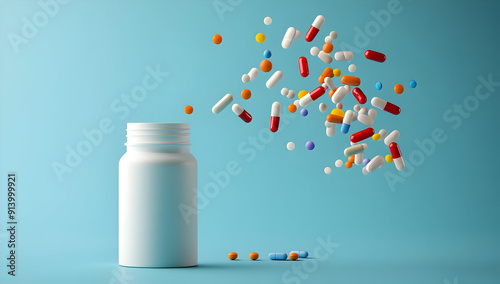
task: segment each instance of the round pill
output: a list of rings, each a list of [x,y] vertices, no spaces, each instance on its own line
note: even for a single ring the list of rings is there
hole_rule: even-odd
[[[248,74],[244,74],[243,76],[242,74],[242,82],[247,83],[250,81],[250,76]]]
[[[272,54],[270,50],[265,50],[263,54],[265,58],[270,58]]]
[[[326,42],[323,46],[323,51],[326,53],[330,53],[332,52],[334,47],[332,43],[328,42]]]
[[[338,37],[338,33],[336,31],[332,31],[329,36],[333,38],[334,39],[336,39]]]
[[[298,255],[297,253],[290,253],[289,255],[289,259],[292,260],[297,260],[299,256]]]
[[[404,92],[404,88],[402,84],[396,84],[394,87],[394,91],[398,94],[402,94]]]
[[[375,87],[377,90],[381,90],[382,88],[382,83],[380,82],[376,82]]]
[[[287,145],[287,149],[290,151],[294,150],[295,146],[296,145],[292,142],[288,142]]]
[[[325,167],[324,170],[325,175],[326,174],[330,174],[332,170],[331,169],[330,167]]]
[[[348,71],[352,73],[356,71],[356,65],[354,64],[350,64],[348,67]]]
[[[230,252],[228,255],[228,258],[232,260],[235,260],[238,256],[238,254],[234,252]]]
[[[355,112],[359,112],[361,108],[361,106],[357,104],[355,105],[354,105],[353,109]]]
[[[319,108],[320,112],[322,112],[322,113],[327,111],[327,105],[324,103],[320,103]]]
[[[291,113],[295,113],[297,109],[297,106],[294,104],[290,104],[288,107],[288,111]]]
[[[304,96],[308,94],[308,91],[304,90],[301,90],[298,94],[298,98],[300,99]]]
[[[324,40],[326,44],[327,43],[332,43],[333,39],[331,36],[326,36]]]
[[[286,96],[288,95],[289,91],[289,89],[287,88],[282,88],[281,91],[281,95]]]
[[[375,142],[376,141],[380,139],[381,135],[378,133],[377,133],[373,135],[372,138]]]
[[[215,34],[213,37],[213,43],[218,45],[219,44],[222,42],[222,36],[219,34]]]
[[[272,63],[269,60],[265,59],[266,60],[262,60],[260,64],[260,68],[263,72],[267,72],[271,71],[272,67]]]
[[[388,155],[385,156],[385,158],[386,162],[391,163],[393,162],[393,157],[392,156],[388,154]]]
[[[272,22],[272,18],[268,16],[264,18],[264,24],[266,25],[270,25]]]
[[[341,109],[343,109],[343,104],[341,103],[337,103],[336,106],[336,108]]]
[[[416,81],[415,80],[411,80],[409,84],[411,88],[415,88],[417,85]]]
[[[255,38],[258,43],[262,43],[264,42],[266,38],[264,34],[262,33],[258,33]]]
[[[184,110],[186,114],[192,114],[193,112],[193,107],[190,105],[186,105],[188,106],[185,106]]]
[[[366,158],[364,159],[363,160],[363,165],[366,166],[370,161],[370,159]]]
[[[345,164],[346,168],[352,168],[352,162],[346,162]]]
[[[307,109],[302,109],[300,112],[303,117],[304,115],[304,117],[308,115],[308,113]]]
[[[307,141],[305,145],[307,150],[313,150],[315,148],[315,144],[311,141]]]
[[[310,49],[310,53],[312,56],[316,56],[318,55],[320,51],[318,47],[315,46]]]
[[[244,89],[243,91],[242,89],[241,95],[243,99],[247,100],[251,98],[251,91],[248,89]]]
[[[339,168],[343,165],[343,161],[340,159],[339,159],[335,162],[335,166],[338,168]]]
[[[341,70],[339,69],[335,69],[334,68],[333,73],[335,77],[339,77],[341,74]]]
[[[257,260],[259,258],[259,254],[255,252],[253,252],[249,254],[249,258],[253,260]]]

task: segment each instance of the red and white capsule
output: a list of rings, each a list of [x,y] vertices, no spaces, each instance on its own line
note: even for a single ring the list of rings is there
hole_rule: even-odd
[[[384,100],[378,97],[374,97],[373,99],[372,97],[371,103],[373,106],[388,112],[395,115],[398,115],[401,111],[400,107]]]
[[[309,74],[308,62],[306,57],[300,57],[298,61],[299,66],[299,70],[302,77],[307,77]]]
[[[311,42],[315,37],[321,28],[325,21],[325,20],[324,16],[320,15],[318,15],[315,19],[305,36],[305,40],[308,42]]]
[[[271,111],[270,128],[271,132],[275,132],[277,131],[279,127],[280,117],[281,104],[278,102],[274,102],[272,105]]]
[[[389,149],[390,149],[393,160],[396,167],[399,171],[403,170],[405,168],[405,164],[401,154],[401,152],[397,143],[395,142],[393,142],[389,144]]]
[[[370,127],[355,133],[351,135],[350,139],[352,143],[356,143],[366,139],[373,136],[375,133],[374,129]]]
[[[252,121],[252,116],[244,109],[241,106],[237,104],[233,104],[232,108],[233,112],[241,118],[244,122],[248,123]]]
[[[306,106],[320,97],[324,94],[325,94],[326,89],[322,86],[319,86],[308,94],[302,97],[299,102],[300,106],[304,107]]]
[[[366,50],[364,55],[367,59],[379,62],[383,62],[387,59],[386,58],[385,54],[371,50]]]

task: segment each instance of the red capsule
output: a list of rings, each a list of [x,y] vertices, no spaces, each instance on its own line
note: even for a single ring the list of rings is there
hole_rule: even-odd
[[[324,94],[326,90],[325,89],[324,87],[320,86],[318,87],[309,93],[310,96],[313,101],[315,100]]]
[[[239,116],[244,122],[248,123],[252,121],[252,116],[245,110],[240,106],[237,104],[233,104],[232,108],[233,112]]]
[[[271,113],[270,128],[271,132],[275,132],[277,131],[279,127],[280,117],[281,104],[278,102],[274,102],[272,105]]]
[[[308,62],[306,57],[300,57],[299,60],[298,59],[300,73],[302,77],[307,77],[309,74]]]
[[[352,91],[352,92],[354,96],[360,104],[365,104],[367,101],[367,99],[365,95],[362,91],[362,90],[358,88],[354,88]]]
[[[401,153],[398,144],[394,142],[392,142],[389,144],[389,148],[393,159],[396,159],[401,157]]]
[[[310,28],[305,36],[305,40],[308,42],[311,42],[315,37],[321,28],[324,22],[325,22],[325,18],[321,15],[318,15],[315,19]]]
[[[356,143],[366,139],[372,137],[375,133],[374,129],[370,127],[360,131],[353,134],[352,134],[350,138],[351,142]]]
[[[379,62],[383,62],[386,60],[386,56],[382,53],[371,50],[366,50],[365,53],[365,57],[368,59]]]

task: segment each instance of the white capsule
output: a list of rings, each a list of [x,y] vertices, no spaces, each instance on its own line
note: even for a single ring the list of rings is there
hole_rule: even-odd
[[[353,110],[357,112],[359,112],[361,108],[362,107],[358,104],[356,104],[355,106],[354,104]]]
[[[310,49],[310,54],[313,56],[318,56],[318,55],[320,51],[320,49],[318,47],[314,46]]]
[[[321,112],[323,113],[327,111],[327,105],[325,103],[320,103],[319,106],[320,113]]]
[[[348,67],[348,71],[352,73],[354,73],[356,70],[356,65],[354,64],[350,64]]]
[[[330,90],[334,90],[336,87],[331,77],[326,77],[325,76],[324,81]]]
[[[310,94],[308,93],[299,100],[300,106],[304,107],[308,105],[312,102],[313,102],[313,99],[312,99]]]
[[[377,169],[382,167],[385,165],[385,161],[383,157],[380,155],[378,155],[372,159],[366,166],[367,172],[372,172]]]
[[[333,39],[331,36],[326,36],[325,39],[325,43],[332,43]]]
[[[320,58],[324,63],[328,64],[332,63],[333,59],[331,55],[328,53],[323,52],[325,51],[320,50],[318,54],[318,58]]]
[[[295,37],[296,29],[292,27],[289,27],[286,32],[284,36],[281,44],[284,49],[289,49]]]
[[[374,122],[374,120],[372,118],[365,114],[360,113],[358,116],[358,119],[359,121],[367,126],[373,126]]]
[[[252,68],[248,74],[250,78],[250,81],[254,80],[258,74],[259,73],[258,69],[254,67],[255,68]]]
[[[282,71],[277,70],[269,79],[268,79],[266,83],[266,87],[270,89],[271,88],[272,88],[282,79],[283,75]]]
[[[328,35],[334,39],[336,39],[338,37],[338,33],[335,31],[330,31],[332,32]]]
[[[238,115],[238,116],[242,114],[244,110],[241,106],[237,104],[233,104],[232,107],[233,112],[237,115]]]
[[[386,137],[388,133],[387,134],[387,130],[383,129],[381,129],[378,133],[380,136],[379,140],[385,139],[385,137]]]
[[[353,53],[350,51],[338,51],[340,52],[336,52],[334,56],[335,58],[335,60],[340,61],[352,60],[353,58]]]
[[[244,83],[248,83],[250,80],[250,76],[248,74],[244,74],[243,76],[242,74],[242,82]]]
[[[364,152],[362,152],[355,155],[355,164],[358,165],[362,165],[363,163],[363,158]]]
[[[287,97],[287,98],[292,99],[294,98],[296,94],[293,90],[289,90]]]
[[[362,172],[365,176],[366,175],[368,174],[368,170],[367,172],[366,167],[364,167],[362,168]]]
[[[294,37],[296,39],[300,38],[302,34],[301,33],[298,29],[297,31],[296,29]]]
[[[264,20],[264,24],[267,25],[271,25],[272,21],[272,18],[270,17],[265,17]]]
[[[335,166],[338,168],[339,168],[343,165],[343,161],[339,159],[335,162]]]
[[[281,95],[286,96],[288,95],[289,89],[285,88],[282,88],[281,93]]]
[[[349,85],[344,85],[344,86],[337,88],[337,89],[333,95],[332,98],[332,102],[335,103],[340,103],[343,98],[347,95],[350,90],[351,90]]]
[[[330,122],[326,121],[325,125],[326,127],[326,135],[329,137],[333,137],[335,133],[335,124]]]
[[[357,144],[347,148],[344,151],[344,155],[348,157],[354,155],[364,152],[368,147],[368,145],[364,143],[362,144]]]
[[[219,113],[230,104],[233,100],[233,96],[231,94],[227,94],[222,98],[213,106],[212,111],[214,114],[218,114]]]
[[[281,104],[278,102],[274,102],[272,105],[272,107],[271,116],[278,117],[280,117]]]
[[[388,147],[389,145],[389,144],[395,141],[400,135],[399,131],[397,130],[395,130],[390,133],[390,134],[385,137],[384,142]]]
[[[298,108],[300,107],[300,105],[299,100],[295,100],[293,104]]]

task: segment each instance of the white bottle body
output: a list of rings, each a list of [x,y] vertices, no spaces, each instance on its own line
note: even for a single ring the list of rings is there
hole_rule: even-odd
[[[138,135],[142,140],[134,141],[129,137],[127,143],[127,151],[119,162],[119,264],[123,266],[142,267],[188,267],[197,265],[197,161],[189,151],[189,144],[177,139],[172,133],[164,134],[165,130],[155,130],[162,132],[165,137],[158,139],[157,133],[151,133]],[[150,134],[153,139],[145,138]],[[127,131],[131,128],[129,123]]]

